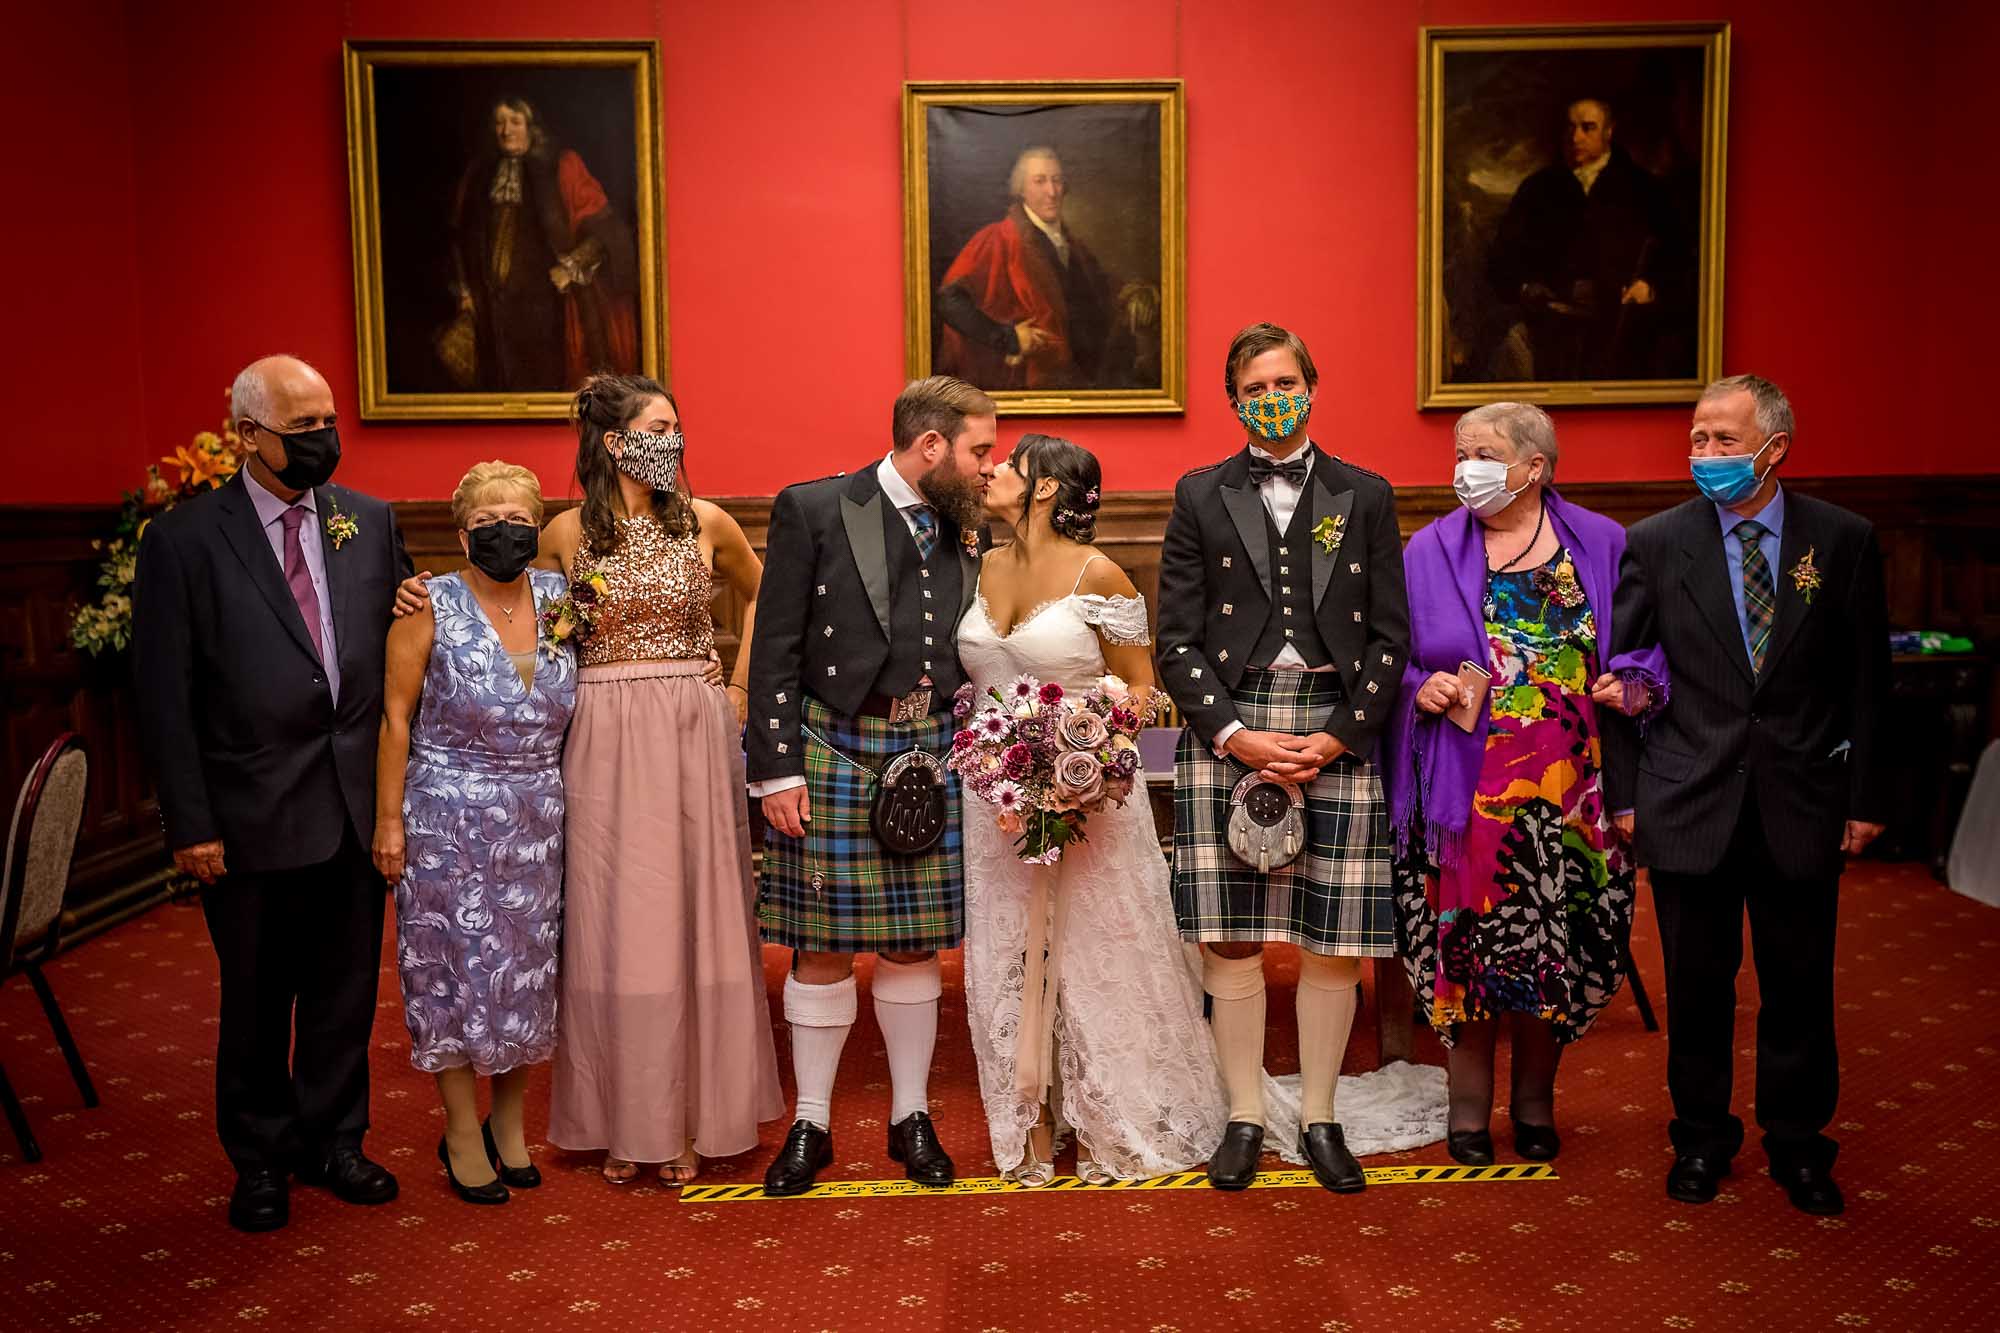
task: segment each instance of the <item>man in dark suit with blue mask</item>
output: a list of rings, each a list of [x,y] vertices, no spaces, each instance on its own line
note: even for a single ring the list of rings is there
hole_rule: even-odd
[[[1658,641],[1673,666],[1672,701],[1647,730],[1638,769],[1634,834],[1639,861],[1650,869],[1666,964],[1675,1163],[1666,1182],[1669,1196],[1692,1204],[1711,1201],[1744,1135],[1731,1109],[1736,981],[1747,909],[1759,987],[1755,1105],[1772,1176],[1801,1210],[1827,1216],[1845,1207],[1830,1172],[1838,1146],[1824,1134],[1839,1099],[1833,985],[1837,895],[1844,855],[1859,854],[1881,831],[1888,782],[1879,755],[1889,669],[1881,555],[1871,524],[1849,511],[1784,489],[1777,477],[1793,446],[1794,417],[1784,393],[1768,380],[1745,374],[1711,383],[1695,408],[1690,467],[1701,496],[1631,528],[1616,599],[1614,652]]]
[[[221,976],[217,1060],[217,1132],[239,1177],[228,1208],[231,1224],[244,1231],[274,1230],[288,1221],[288,1176],[323,1186],[348,1203],[379,1204],[397,1197],[395,1177],[360,1151],[368,1120],[368,1047],[376,1003],[386,887],[371,863],[376,743],[382,712],[386,636],[396,584],[412,572],[392,510],[380,500],[328,483],[341,456],[332,390],[314,368],[292,357],[266,357],[243,370],[232,387],[232,412],[247,455],[229,483],[179,504],[148,527],[138,554],[134,607],[135,670],[140,729],[154,772],[168,845],[180,870],[197,878]]]

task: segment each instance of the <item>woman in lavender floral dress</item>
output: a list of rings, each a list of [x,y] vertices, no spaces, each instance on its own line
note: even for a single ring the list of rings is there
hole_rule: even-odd
[[[555,1045],[564,850],[563,742],[576,697],[576,667],[571,649],[538,645],[539,611],[565,593],[561,573],[527,567],[536,555],[543,500],[532,471],[498,462],[475,465],[453,494],[453,511],[471,567],[431,581],[424,610],[396,622],[389,637],[384,721],[378,755],[376,863],[397,893],[399,963],[414,1066],[436,1075],[448,1122],[439,1150],[453,1188],[468,1202],[504,1203],[508,1189],[541,1183],[527,1155],[522,1113],[528,1067],[549,1059]],[[493,1079],[490,1123],[478,1117],[476,1077]]]

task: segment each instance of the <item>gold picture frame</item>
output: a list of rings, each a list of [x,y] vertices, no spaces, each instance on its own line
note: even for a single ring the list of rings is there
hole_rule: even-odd
[[[581,375],[600,368],[638,372],[666,382],[668,359],[659,46],[655,41],[470,42],[351,41],[343,45],[361,414],[364,420],[562,420]]]
[[[1686,402],[1721,373],[1724,213],[1730,26],[1726,21],[1685,23],[1423,28],[1419,41],[1418,407],[1465,407],[1507,398],[1552,405]]]
[[[903,96],[907,373],[912,377],[956,373],[990,392],[1003,415],[1176,414],[1186,410],[1185,321],[1185,102],[1181,79],[1017,82],[905,82]],[[1054,221],[1035,223],[1017,186],[1034,192],[1036,217],[1050,211]]]

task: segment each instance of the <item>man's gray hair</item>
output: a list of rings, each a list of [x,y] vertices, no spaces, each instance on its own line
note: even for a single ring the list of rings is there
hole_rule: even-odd
[[[1462,441],[1470,430],[1483,426],[1491,427],[1515,446],[1518,461],[1524,461],[1534,453],[1547,459],[1543,482],[1554,481],[1558,459],[1558,448],[1554,423],[1547,413],[1535,405],[1508,401],[1483,405],[1462,415],[1454,426],[1454,441]]]
[[[1049,159],[1060,165],[1061,156],[1053,147],[1045,145],[1035,145],[1023,149],[1017,156],[1010,174],[1009,185],[1010,197],[1019,198],[1023,196],[1025,187],[1025,164],[1030,160],[1041,158]]]
[[[275,359],[287,358],[313,369],[301,359],[287,354],[275,354],[258,358],[240,371],[233,381],[230,392],[232,421],[246,418],[267,426],[270,407],[269,387],[265,377],[265,367]]]
[[[1706,386],[1699,401],[1705,401],[1745,391],[1752,395],[1757,425],[1766,438],[1782,433],[1794,438],[1794,413],[1788,398],[1775,383],[1754,374],[1742,374],[1719,379]]]

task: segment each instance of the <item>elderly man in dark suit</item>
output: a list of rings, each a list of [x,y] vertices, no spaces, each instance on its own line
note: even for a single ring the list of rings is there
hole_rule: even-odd
[[[1302,1088],[1300,1149],[1322,1186],[1336,1192],[1359,1192],[1367,1183],[1334,1115],[1337,1076],[1355,1013],[1361,959],[1395,954],[1389,820],[1373,751],[1397,697],[1409,641],[1409,615],[1393,493],[1385,479],[1323,451],[1307,433],[1318,373],[1302,339],[1267,322],[1245,328],[1231,342],[1224,379],[1247,443],[1227,460],[1181,479],[1163,541],[1159,579],[1160,680],[1188,721],[1176,753],[1173,894],[1181,936],[1203,942],[1204,980],[1231,1110],[1223,1141],[1209,1163],[1209,1182],[1219,1189],[1245,1189],[1254,1179],[1266,1129],[1262,1090],[1266,1003],[1262,950],[1267,941],[1299,945],[1298,1021]],[[1289,857],[1251,859],[1233,849],[1227,832],[1239,804],[1252,813],[1260,804],[1271,817],[1291,807],[1300,825]]]
[[[231,407],[249,457],[230,483],[181,504],[149,526],[139,550],[135,600],[135,666],[141,730],[153,767],[167,839],[179,870],[197,876],[222,978],[216,1067],[218,1134],[238,1174],[228,1217],[242,1231],[272,1230],[288,1221],[288,1174],[355,1204],[384,1203],[396,1197],[397,1181],[360,1151],[368,1120],[368,1048],[376,1001],[386,886],[371,864],[376,740],[382,707],[385,642],[394,587],[411,569],[389,505],[327,482],[340,458],[333,392],[302,360],[280,356],[261,359],[237,376]]]
[[[1668,1080],[1676,1114],[1669,1131],[1677,1157],[1666,1184],[1669,1196],[1692,1204],[1711,1201],[1744,1136],[1731,1109],[1736,980],[1747,908],[1760,993],[1755,1104],[1772,1175],[1809,1214],[1838,1214],[1845,1204],[1830,1172],[1838,1146],[1824,1134],[1839,1097],[1833,985],[1837,894],[1843,854],[1859,854],[1880,831],[1888,794],[1879,750],[1889,663],[1881,559],[1872,525],[1853,513],[1780,487],[1778,473],[1793,444],[1793,409],[1776,384],[1747,374],[1710,384],[1694,410],[1691,469],[1702,495],[1631,528],[1615,604],[1616,651],[1661,643],[1674,669],[1672,701],[1647,729],[1639,765],[1634,831],[1639,861],[1650,868],[1666,964],[1670,1024]]]

